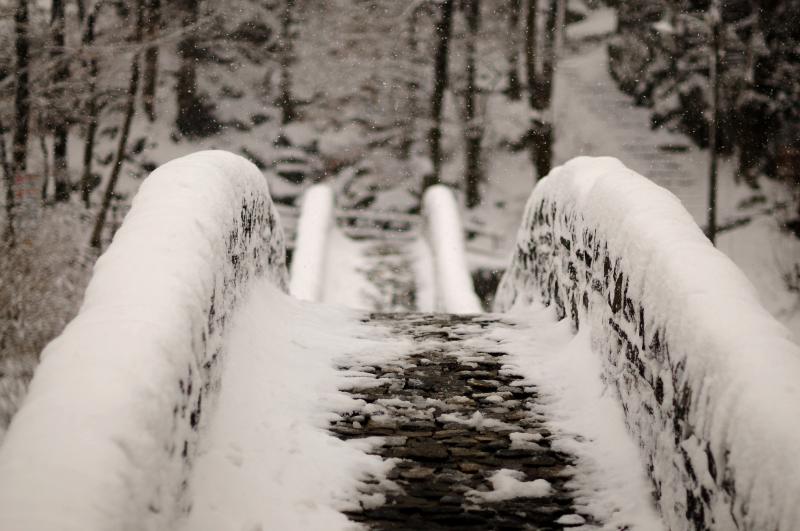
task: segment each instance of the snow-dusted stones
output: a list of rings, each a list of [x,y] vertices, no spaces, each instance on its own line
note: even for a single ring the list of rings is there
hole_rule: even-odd
[[[581,157],[555,170],[535,188],[527,207],[511,265],[500,286],[495,308],[501,311],[524,307],[535,300],[555,308],[558,314],[590,334],[593,348],[604,364],[605,380],[618,391],[629,429],[639,440],[664,518],[670,529],[795,529],[800,521],[800,462],[795,455],[800,444],[800,350],[792,343],[789,333],[762,309],[744,275],[706,240],[690,216],[673,195],[624,167],[614,159]]]
[[[484,352],[468,341],[482,336],[495,323],[490,320],[446,315],[406,314],[373,314],[369,323],[389,328],[402,337],[410,337],[418,347],[409,356],[370,367],[366,372],[355,357],[350,364],[340,366],[344,375],[373,381],[356,386],[345,385],[364,406],[340,417],[329,429],[344,440],[383,437],[383,444],[374,451],[396,465],[387,477],[397,485],[395,489],[378,488],[376,484],[364,483],[364,492],[383,494],[387,503],[362,507],[361,511],[348,512],[349,517],[374,529],[553,529],[568,525],[571,518],[594,524],[598,523],[573,505],[573,495],[567,485],[572,475],[573,457],[551,447],[552,435],[543,421],[530,419],[521,404],[537,402],[536,392],[512,385],[520,378],[504,368],[504,354]],[[499,397],[499,393],[517,400],[513,405]]]

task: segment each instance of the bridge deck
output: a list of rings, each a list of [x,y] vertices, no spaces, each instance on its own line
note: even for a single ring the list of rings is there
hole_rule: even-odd
[[[575,506],[573,493],[568,483],[573,475],[574,456],[552,447],[552,435],[543,418],[534,413],[539,403],[537,389],[508,367],[505,353],[480,347],[489,329],[507,326],[496,317],[412,314],[372,314],[370,322],[383,325],[421,346],[410,356],[382,364],[359,364],[356,358],[340,369],[359,376],[349,391],[364,406],[343,416],[331,426],[330,431],[343,439],[382,437],[386,440],[375,452],[386,459],[395,459],[395,464],[388,476],[396,487],[387,489],[376,482],[363,484],[365,492],[383,494],[387,503],[348,513],[349,518],[375,529],[551,529],[595,523],[591,515]]]

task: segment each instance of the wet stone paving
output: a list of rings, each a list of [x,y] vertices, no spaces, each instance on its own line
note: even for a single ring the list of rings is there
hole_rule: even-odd
[[[576,508],[568,485],[574,458],[551,447],[553,437],[541,415],[536,414],[537,391],[506,366],[506,354],[480,350],[480,340],[492,326],[513,326],[490,316],[458,316],[434,314],[372,314],[368,321],[391,329],[394,333],[412,338],[421,347],[407,356],[377,365],[352,362],[340,367],[355,383],[346,390],[365,404],[360,410],[349,412],[329,427],[331,432],[343,440],[381,436],[385,443],[373,451],[386,459],[394,459],[395,466],[388,475],[394,486],[375,480],[364,481],[362,490],[366,496],[380,492],[385,498],[385,504],[363,504],[360,511],[348,513],[350,519],[374,530],[429,529],[545,530],[571,528],[591,529],[599,524]]]

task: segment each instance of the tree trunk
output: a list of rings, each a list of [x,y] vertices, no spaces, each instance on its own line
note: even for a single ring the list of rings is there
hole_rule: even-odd
[[[50,165],[49,163],[50,155],[45,135],[41,134],[39,137],[39,144],[42,154],[43,164],[42,187],[41,186],[40,198],[43,205],[46,204],[48,187],[50,178]]]
[[[284,0],[284,8],[281,16],[280,39],[280,93],[277,104],[281,109],[281,123],[285,125],[295,120],[296,116],[295,104],[292,93],[292,76],[291,67],[294,62],[293,29],[293,17],[295,4],[295,0]]]
[[[15,15],[15,50],[16,54],[15,91],[14,107],[15,111],[15,121],[12,145],[12,170],[11,175],[7,182],[6,201],[7,226],[6,237],[12,246],[15,242],[14,217],[15,198],[14,189],[14,181],[18,175],[27,171],[27,148],[29,132],[30,106],[29,71],[29,19],[28,0],[18,0]]]
[[[89,50],[90,56],[85,63],[88,76],[88,86],[89,92],[86,111],[86,117],[87,123],[84,142],[83,161],[83,167],[81,181],[81,198],[87,210],[91,205],[91,193],[93,189],[93,179],[92,166],[98,122],[99,108],[96,89],[98,72],[98,63],[93,50]],[[98,13],[104,1],[100,0],[93,8],[86,18],[82,42],[85,48],[91,48],[95,39],[95,27]]]
[[[556,60],[563,55],[562,54],[566,40],[566,22],[567,0],[557,0],[556,31],[554,41],[554,55]]]
[[[106,220],[114,195],[115,189],[127,151],[127,143],[136,108],[136,99],[140,77],[139,52],[137,51],[133,56],[125,110],[125,116],[110,176],[105,189],[101,205],[95,222],[90,241],[90,246],[100,251],[102,244],[102,235]],[[143,35],[144,0],[137,0],[136,7],[137,17],[135,35],[135,43],[141,43]]]
[[[711,91],[710,111],[711,117],[711,122],[709,130],[709,178],[708,201],[708,215],[706,233],[711,243],[715,244],[717,232],[717,221],[716,217],[717,203],[718,144],[719,122],[719,83],[721,23],[718,0],[714,0],[712,4],[708,16],[712,34],[711,58],[709,56],[709,80]]]
[[[177,114],[176,125],[178,131],[187,137],[192,138],[209,136],[218,132],[222,128],[214,115],[212,108],[198,90],[197,83],[197,64],[201,56],[196,37],[198,30],[200,0],[181,0],[181,6],[184,12],[183,25],[184,33],[178,45],[178,52],[180,64],[176,77]]]
[[[71,187],[68,170],[67,150],[68,146],[68,129],[67,106],[65,101],[66,93],[64,85],[69,77],[69,66],[64,52],[65,44],[65,11],[64,0],[52,0],[51,7],[51,28],[53,47],[51,55],[54,65],[53,86],[53,95],[56,103],[50,107],[55,114],[52,123],[54,140],[53,151],[53,176],[55,185],[54,198],[56,202],[69,201]]]
[[[559,0],[550,0],[546,21],[545,33],[542,45],[542,73],[537,91],[537,105],[533,108],[538,109],[546,109],[550,107],[552,96],[552,88],[554,76],[556,60],[556,41],[558,33],[557,23],[558,19]]]
[[[527,21],[527,32],[526,60],[528,69],[529,101],[532,109],[537,112],[532,120],[530,133],[531,153],[531,158],[536,171],[536,178],[542,178],[550,172],[552,163],[553,135],[553,126],[548,115],[552,97],[552,88],[555,70],[555,61],[559,0],[549,0],[547,16],[541,50],[538,50],[536,34],[537,17],[536,8],[536,0],[530,0]],[[536,58],[537,52],[541,52],[541,59],[542,69],[540,76],[536,69]]]
[[[406,116],[404,136],[400,146],[400,157],[406,160],[410,158],[412,149],[416,135],[416,123],[419,112],[418,90],[419,90],[417,61],[418,53],[418,40],[416,28],[418,20],[418,11],[415,9],[408,17],[406,29],[406,45],[408,56],[409,72],[407,73],[406,90],[407,105],[406,106]]]
[[[522,0],[509,0],[508,9],[508,43],[507,41],[508,81],[507,94],[510,99],[516,101],[521,98],[521,85],[519,77],[519,50],[520,46],[519,31],[519,22]]]
[[[145,52],[144,57],[143,80],[142,85],[142,101],[145,114],[150,122],[154,122],[156,118],[155,103],[157,83],[159,52],[158,45],[155,44],[148,47]],[[161,22],[160,18],[161,4],[160,0],[148,0],[147,5],[145,21],[146,29],[145,36],[147,40],[151,42],[158,37]]]
[[[12,246],[15,244],[15,236],[13,223],[14,187],[14,182],[13,173],[6,150],[5,129],[1,121],[0,123],[0,162],[2,166],[5,191],[7,224],[4,232],[4,236],[7,242]]]
[[[442,155],[441,151],[442,119],[445,92],[449,82],[448,70],[449,58],[449,42],[451,37],[452,29],[453,0],[443,0],[441,7],[441,15],[435,29],[437,40],[434,64],[434,82],[430,116],[432,124],[429,132],[428,139],[433,167],[432,175],[427,176],[423,185],[426,188],[431,185],[440,183],[441,177]]]
[[[467,208],[473,208],[479,205],[481,201],[480,193],[481,171],[480,159],[481,155],[481,144],[483,133],[476,107],[476,96],[477,92],[476,81],[476,47],[480,23],[480,0],[469,0],[466,9],[467,34],[466,43],[466,57],[465,126],[465,176],[466,204]]]
[[[536,109],[536,88],[539,84],[539,80],[537,68],[538,44],[538,17],[537,0],[528,0],[525,24],[525,61],[529,103],[532,108]]]

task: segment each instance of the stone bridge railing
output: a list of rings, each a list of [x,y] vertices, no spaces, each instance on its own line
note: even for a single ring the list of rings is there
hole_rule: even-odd
[[[577,327],[589,327],[594,350],[604,359],[605,379],[617,392],[625,412],[627,425],[641,446],[659,507],[670,529],[718,529],[781,530],[797,529],[800,517],[800,350],[792,343],[789,332],[761,307],[751,284],[729,259],[712,247],[675,196],[609,158],[578,158],[555,170],[536,187],[528,203],[512,263],[501,284],[496,305],[501,312],[536,300],[556,307],[560,316],[571,319]]]
[[[285,290],[287,282],[282,232],[263,175],[249,162],[231,153],[207,151],[180,158],[160,167],[144,182],[111,246],[98,261],[80,313],[45,351],[26,400],[13,421],[0,452],[0,528],[25,530],[168,529],[185,506],[188,474],[196,451],[197,435],[217,389],[226,328],[232,310],[254,280],[265,276]],[[102,509],[95,507],[102,492]]]

